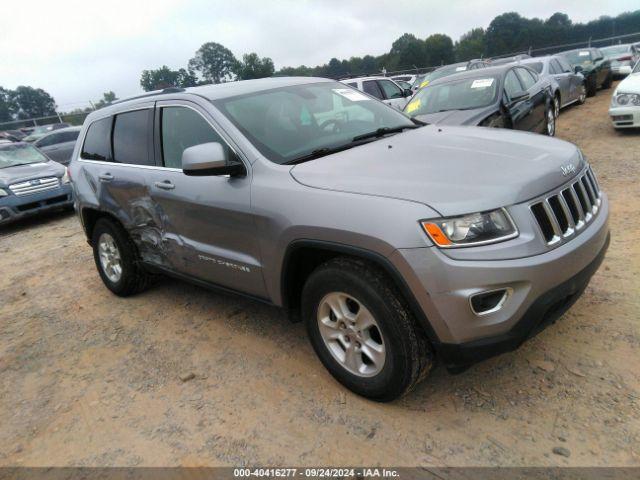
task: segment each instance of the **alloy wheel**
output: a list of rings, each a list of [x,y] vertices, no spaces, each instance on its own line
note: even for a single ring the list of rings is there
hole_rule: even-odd
[[[587,94],[586,92],[586,88],[584,84],[582,84],[580,88],[579,103],[581,103],[581,104],[585,102]]]
[[[554,111],[550,108],[547,112],[547,134],[550,136],[554,136],[555,132],[555,118]]]
[[[559,117],[560,111],[560,103],[558,97],[554,97],[554,115],[557,119]]]
[[[100,235],[98,242],[98,249],[100,264],[104,273],[111,282],[116,283],[121,279],[123,270],[120,252],[116,244],[114,239],[110,234],[105,232]]]
[[[351,295],[340,292],[333,292],[326,295],[320,302],[317,312],[317,319],[319,331],[325,345],[335,360],[345,369],[355,375],[362,377],[371,377],[377,375],[382,369],[385,363],[386,355],[385,343],[379,326],[371,312],[357,299]]]

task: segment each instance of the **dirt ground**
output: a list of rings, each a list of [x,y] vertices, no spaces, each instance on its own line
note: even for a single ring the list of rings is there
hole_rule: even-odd
[[[640,227],[635,216],[640,212],[640,132],[616,133],[606,117],[611,91],[603,91],[583,105],[569,108],[560,115],[558,136],[578,144],[588,157],[611,201],[612,242],[606,258],[581,299],[561,320],[516,351],[485,362],[455,377],[440,367],[409,396],[390,404],[376,404],[353,395],[334,381],[314,355],[301,324],[291,324],[279,310],[232,296],[217,294],[169,279],[140,295],[125,299],[113,296],[101,283],[77,219],[67,212],[21,222],[0,230],[0,466],[63,466],[346,465],[459,466],[640,465]],[[553,453],[554,447],[565,447],[568,457]],[[179,377],[192,373],[196,377],[183,383]]]

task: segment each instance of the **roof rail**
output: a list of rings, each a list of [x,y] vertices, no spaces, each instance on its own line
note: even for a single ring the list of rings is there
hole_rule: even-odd
[[[185,88],[179,87],[169,87],[161,90],[157,90],[151,91],[146,93],[117,100],[108,104],[107,106],[114,105],[133,100],[140,99],[157,95],[173,93],[178,93],[186,91]]]

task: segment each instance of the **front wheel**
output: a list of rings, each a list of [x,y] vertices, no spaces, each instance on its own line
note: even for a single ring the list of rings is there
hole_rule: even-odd
[[[597,83],[596,79],[594,75],[591,76],[591,77],[586,80],[586,91],[587,97],[592,97],[596,95],[597,89]]]
[[[609,72],[603,84],[602,85],[602,89],[607,89],[611,88],[613,80],[613,76],[611,72]]]
[[[308,279],[302,292],[302,310],[311,344],[322,363],[337,380],[355,393],[377,401],[390,401],[403,395],[416,385],[433,368],[434,356],[429,343],[392,283],[380,270],[364,261],[342,257],[331,260],[317,268]]]
[[[545,115],[546,119],[546,123],[545,134],[551,137],[555,136],[556,130],[556,117],[553,106],[549,105],[547,108]]]
[[[560,114],[561,103],[559,94],[555,94],[557,95],[554,95],[553,104],[553,109],[555,118],[558,118]]]
[[[137,249],[122,226],[118,223],[108,218],[102,218],[97,221],[92,233],[92,245],[96,266],[105,286],[115,294],[121,296],[128,296],[143,290],[148,286],[149,276],[139,264],[137,257]]]
[[[580,85],[579,90],[578,103],[581,105],[585,103],[586,101],[587,94],[587,90],[585,85],[584,82]]]

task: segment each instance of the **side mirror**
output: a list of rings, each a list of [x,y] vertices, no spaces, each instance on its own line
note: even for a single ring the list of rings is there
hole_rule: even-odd
[[[182,154],[182,168],[185,175],[192,176],[211,176],[226,175],[237,176],[247,174],[242,163],[236,160],[229,160],[222,145],[216,142],[212,142],[193,146],[184,150]]]
[[[520,92],[516,92],[510,99],[510,102],[508,102],[512,105],[519,102],[530,99],[530,95],[528,92],[522,91],[518,91]]]
[[[403,94],[404,97],[411,97],[413,94],[414,93],[412,89],[410,88],[406,89],[404,89]]]
[[[580,65],[577,65],[574,67],[574,71],[577,75],[577,73],[581,73],[583,70],[583,69]]]

